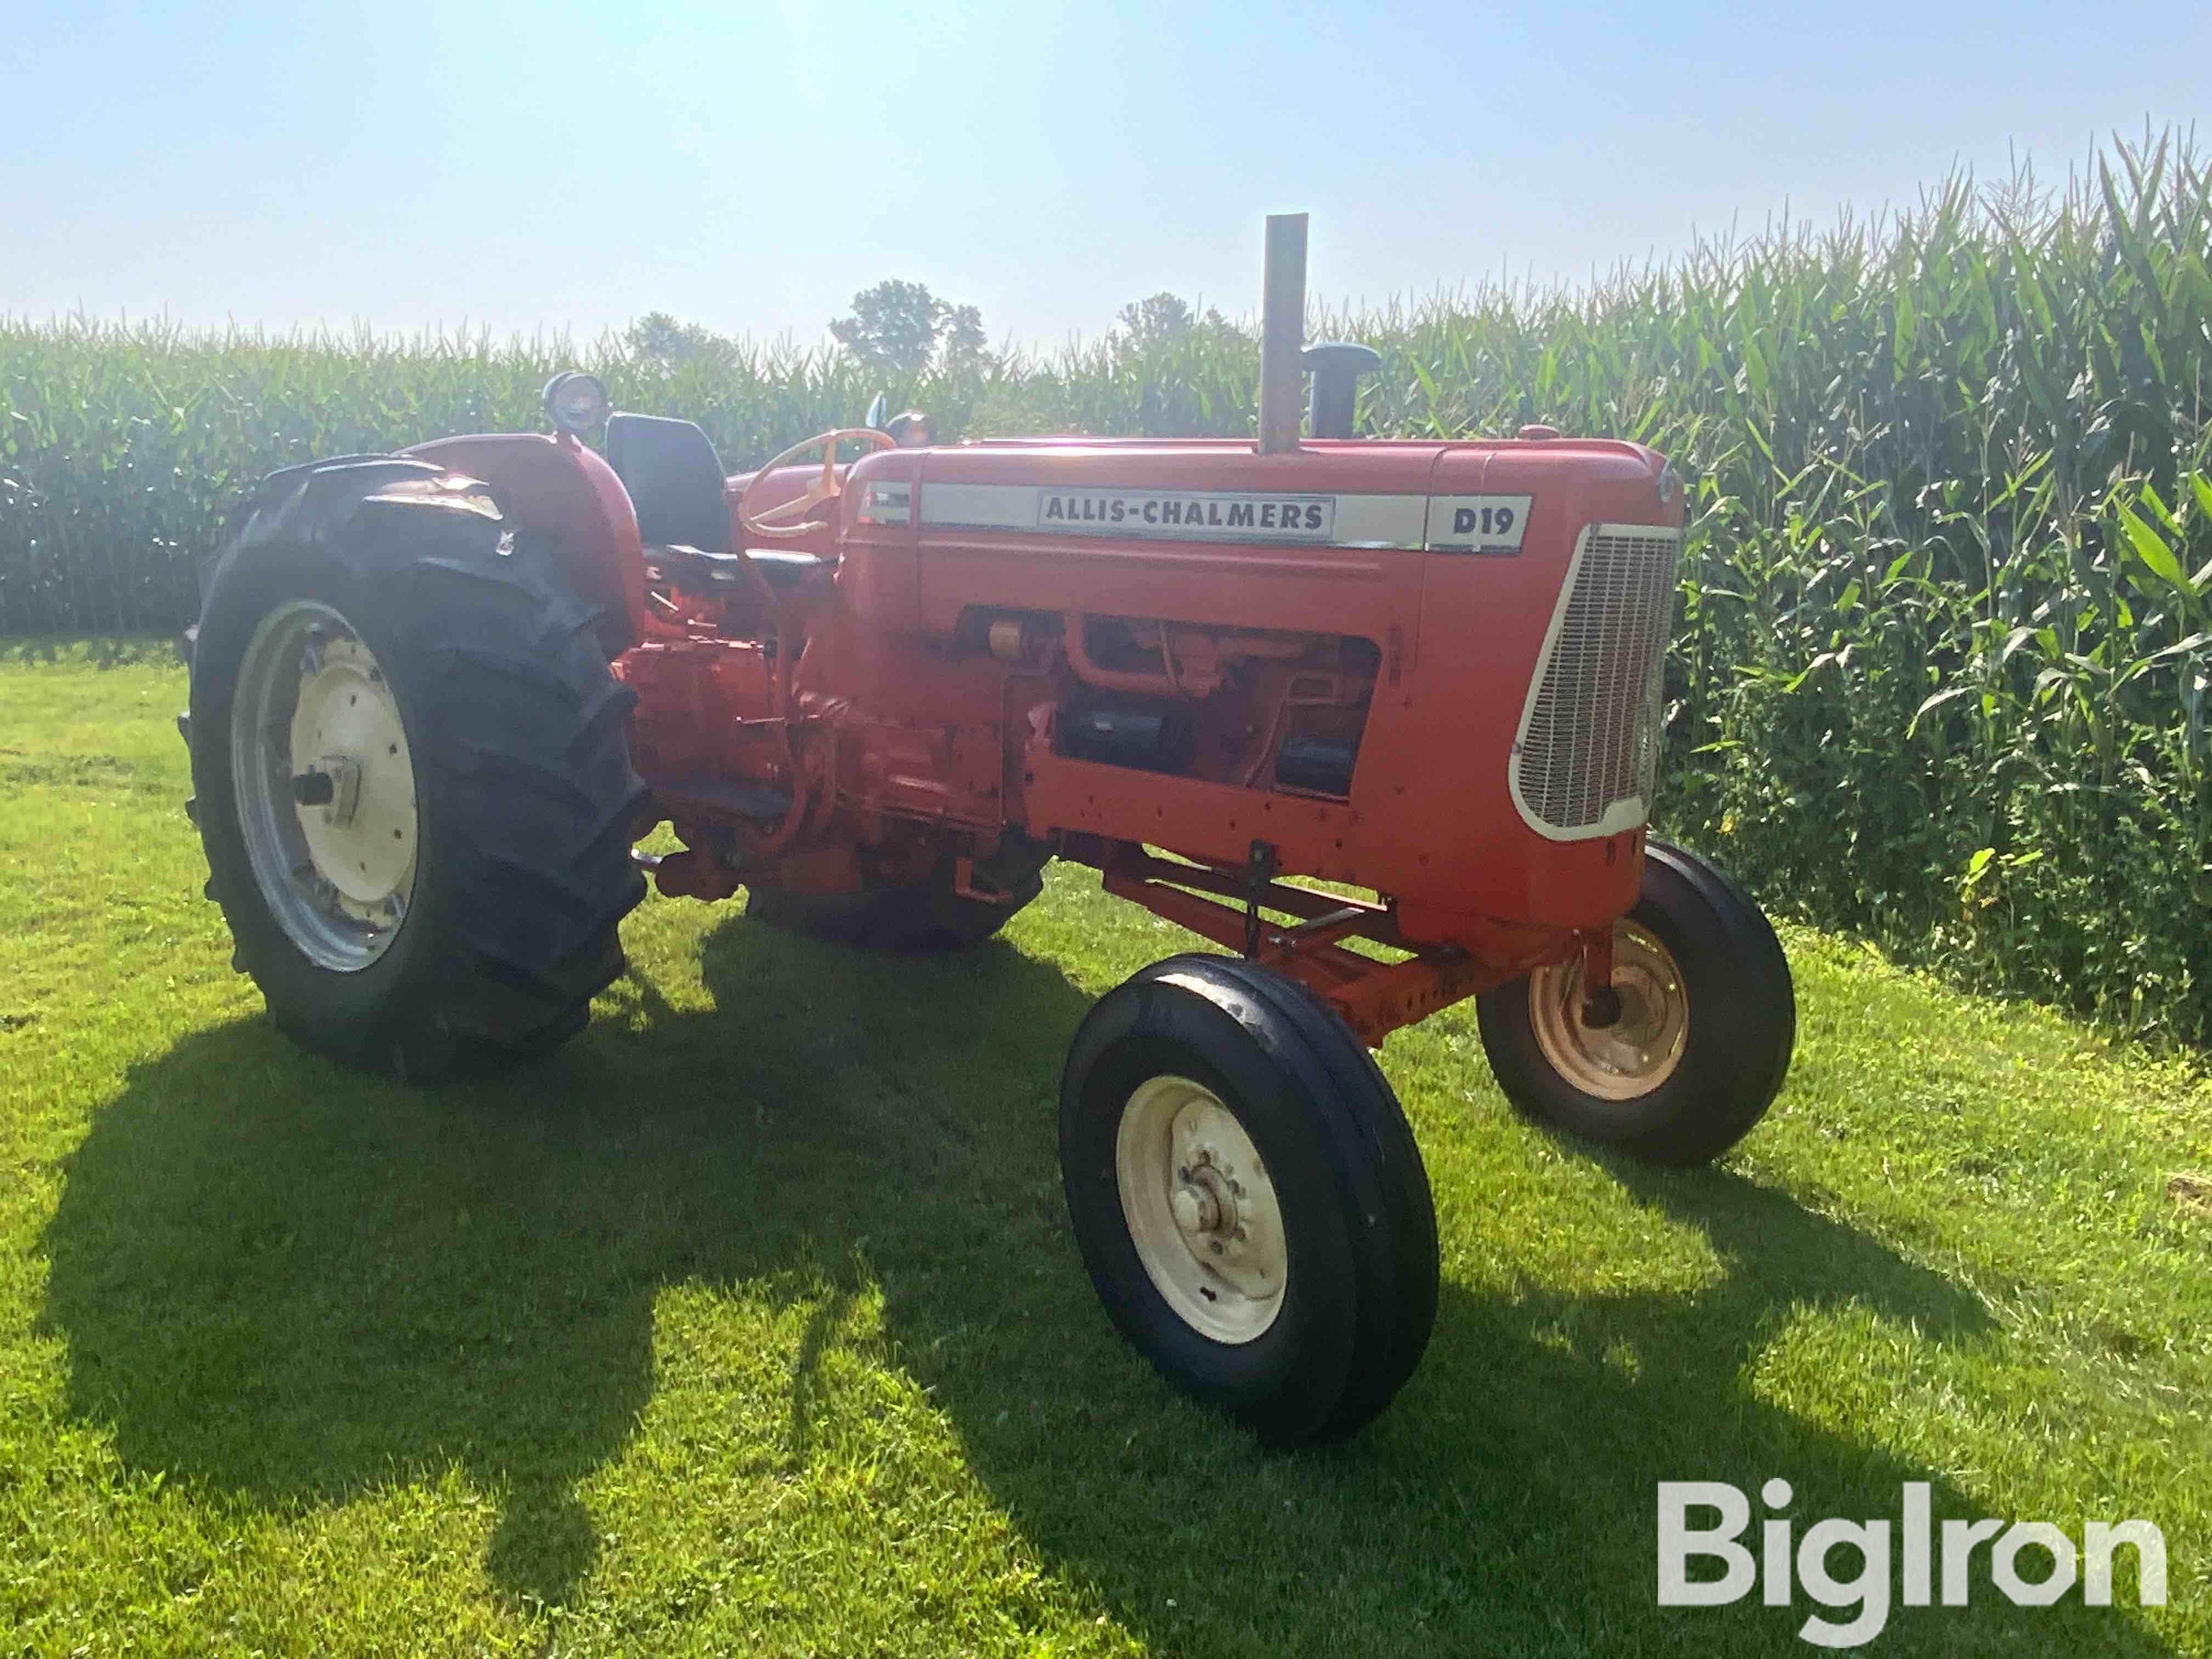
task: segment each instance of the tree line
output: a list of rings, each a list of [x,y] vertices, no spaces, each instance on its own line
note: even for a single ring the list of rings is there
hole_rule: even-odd
[[[841,353],[887,378],[908,382],[929,371],[951,375],[986,372],[1001,364],[1006,354],[991,349],[979,307],[941,299],[925,284],[890,277],[853,295],[849,312],[829,322],[829,331]],[[1121,307],[1108,338],[1118,350],[1136,356],[1185,343],[1196,334],[1244,334],[1212,307],[1200,312],[1182,297],[1164,290]],[[656,310],[635,319],[623,333],[623,343],[637,357],[672,365],[737,362],[744,353],[738,340]]]

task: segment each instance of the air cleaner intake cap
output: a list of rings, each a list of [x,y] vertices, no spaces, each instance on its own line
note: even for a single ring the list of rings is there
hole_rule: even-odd
[[[1357,343],[1324,342],[1307,347],[1302,355],[1303,365],[1313,376],[1310,423],[1312,436],[1320,439],[1349,439],[1354,433],[1357,382],[1361,376],[1378,371],[1382,359],[1374,349]]]

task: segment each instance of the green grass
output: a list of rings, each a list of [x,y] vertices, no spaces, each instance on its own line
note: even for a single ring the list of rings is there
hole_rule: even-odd
[[[766,935],[725,908],[651,899],[628,930],[635,967],[574,1045],[494,1086],[413,1092],[345,1075],[280,1042],[228,956],[183,813],[182,673],[151,652],[101,667],[66,651],[57,662],[0,661],[0,1651],[1002,1654],[1776,1653],[1811,1607],[1659,1610],[1653,1595],[1654,1485],[1662,1479],[1790,1480],[1797,1517],[1894,1516],[1900,1482],[1931,1480],[1938,1516],[2155,1519],[2170,1544],[2169,1607],[2015,1611],[1982,1581],[1969,1609],[1896,1610],[1879,1652],[2212,1652],[2212,1220],[2169,1194],[2172,1176],[2212,1170],[2212,1090],[2040,1011],[1958,997],[1832,936],[1790,929],[1802,1020],[1796,1068],[1772,1116],[1721,1170],[1680,1177],[1613,1167],[1518,1125],[1496,1095],[1464,1007],[1394,1037],[1383,1056],[1429,1158],[1443,1237],[1445,1293],[1428,1359],[1393,1409],[1352,1445],[1275,1458],[1170,1394],[1108,1328],[1066,1235],[1054,1157],[1053,1103],[1062,1048],[1090,997],[1185,939],[1063,870],[1006,940],[939,964],[886,961]]]

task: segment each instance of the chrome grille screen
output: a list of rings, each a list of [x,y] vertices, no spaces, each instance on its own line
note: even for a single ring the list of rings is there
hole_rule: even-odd
[[[1613,834],[1644,823],[1650,811],[1662,738],[1664,661],[1674,599],[1680,532],[1658,526],[1595,524],[1585,526],[1535,671],[1514,749],[1511,793],[1526,822],[1550,839],[1578,839]]]

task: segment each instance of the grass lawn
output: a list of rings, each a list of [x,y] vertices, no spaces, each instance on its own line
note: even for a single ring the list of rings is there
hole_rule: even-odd
[[[1427,1153],[1443,1239],[1444,1295],[1427,1360],[1392,1410],[1347,1447],[1275,1458],[1167,1391],[1109,1328],[1067,1236],[1054,1163],[1054,1098],[1063,1048],[1089,999],[1185,939],[1066,869],[1002,940],[947,962],[888,961],[768,934],[727,908],[650,898],[627,928],[633,967],[576,1043],[492,1086],[414,1092],[342,1073],[280,1041],[229,955],[183,802],[182,672],[160,652],[118,666],[0,659],[0,1652],[1113,1654],[1775,1654],[1814,1606],[1658,1608],[1654,1594],[1656,1482],[1789,1479],[1793,1518],[1896,1516],[1902,1482],[1931,1481],[1936,1516],[2157,1521],[2169,1544],[2169,1606],[2139,1613],[2125,1565],[2112,1608],[2015,1609],[1976,1567],[1971,1607],[1894,1610],[1876,1652],[2212,1653],[2212,1201],[2175,1176],[2212,1172],[2212,1090],[2041,1012],[1954,996],[1831,937],[1789,931],[1802,1016],[1796,1066],[1773,1115],[1719,1170],[1664,1176],[1602,1162],[1519,1125],[1492,1088],[1468,1006],[1394,1036],[1383,1055]]]

